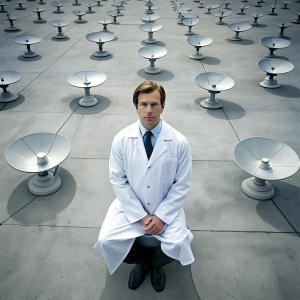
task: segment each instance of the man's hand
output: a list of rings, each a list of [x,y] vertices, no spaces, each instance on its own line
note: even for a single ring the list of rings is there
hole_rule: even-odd
[[[148,217],[145,222],[144,225],[142,223],[143,228],[147,233],[152,235],[156,235],[162,230],[164,226],[164,222],[156,216],[155,215],[150,217]]]
[[[142,228],[149,226],[146,224],[147,220],[151,217],[150,216],[148,213],[145,217],[139,220],[140,224],[144,227]]]

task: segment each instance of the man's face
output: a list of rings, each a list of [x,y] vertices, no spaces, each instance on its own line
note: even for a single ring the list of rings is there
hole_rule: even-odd
[[[149,93],[140,93],[138,96],[138,105],[136,109],[136,111],[139,116],[141,123],[146,129],[150,130],[152,129],[159,123],[160,119],[160,114],[163,112],[164,108],[164,104],[162,107],[160,100],[160,94],[158,90],[154,90],[153,92]]]

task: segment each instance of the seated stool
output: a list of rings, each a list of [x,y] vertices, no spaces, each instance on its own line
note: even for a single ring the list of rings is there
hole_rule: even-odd
[[[142,246],[148,248],[155,248],[160,246],[161,242],[158,240],[153,236],[149,234],[145,234],[142,236],[140,236],[136,238],[136,241]]]

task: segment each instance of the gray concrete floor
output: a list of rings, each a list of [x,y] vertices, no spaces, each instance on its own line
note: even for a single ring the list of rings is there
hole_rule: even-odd
[[[0,13],[0,71],[19,71],[23,79],[9,86],[9,91],[20,94],[16,101],[6,104],[0,103],[1,128],[0,133],[0,260],[0,300],[27,299],[154,299],[204,299],[208,300],[231,299],[300,299],[299,277],[300,187],[300,172],[285,180],[271,182],[275,189],[275,196],[266,202],[249,198],[241,190],[241,182],[250,176],[239,168],[233,158],[233,149],[240,140],[255,136],[269,137],[286,143],[300,155],[300,24],[293,24],[284,33],[291,42],[290,47],[276,51],[277,55],[294,63],[294,69],[289,73],[277,76],[282,86],[277,89],[264,89],[259,84],[267,75],[256,65],[269,51],[260,44],[260,39],[267,36],[278,36],[280,29],[275,25],[295,20],[300,9],[299,1],[290,0],[289,9],[276,8],[277,16],[268,15],[274,1],[266,0],[262,7],[254,7],[257,1],[249,0],[245,16],[236,14],[243,2],[234,0],[229,4],[234,13],[224,20],[226,25],[216,25],[218,18],[206,14],[207,8],[198,8],[198,3],[186,0],[184,5],[200,16],[200,22],[192,28],[195,33],[212,37],[213,43],[199,51],[207,56],[202,62],[193,60],[188,56],[195,51],[187,42],[184,34],[188,28],[177,24],[177,16],[168,0],[155,0],[163,29],[153,35],[161,46],[165,46],[169,53],[155,63],[164,71],[157,75],[148,75],[142,70],[150,63],[138,55],[138,49],[146,45],[143,41],[148,35],[138,28],[142,22],[139,18],[144,12],[144,1],[130,0],[124,5],[123,16],[118,18],[120,25],[109,24],[108,29],[116,35],[115,41],[105,44],[104,48],[112,54],[99,60],[91,55],[98,47],[84,37],[89,33],[102,30],[102,26],[94,22],[101,17],[107,17],[106,11],[113,9],[111,0],[102,2],[102,7],[94,7],[95,13],[83,16],[89,22],[77,25],[72,11],[87,8],[72,6],[72,1],[62,1],[64,14],[52,13],[55,9],[48,0],[45,5],[39,5],[37,1],[24,1],[25,10],[15,10],[16,1],[2,1],[10,15],[18,17],[14,25],[20,28],[19,32],[4,31],[9,25],[5,13]],[[183,267],[176,262],[166,266],[167,284],[164,292],[158,294],[152,288],[149,276],[139,289],[132,291],[126,287],[131,266],[124,264],[110,277],[102,256],[93,249],[101,225],[114,194],[108,178],[108,157],[113,136],[121,129],[138,119],[131,101],[134,88],[146,79],[153,79],[164,86],[167,94],[166,107],[162,118],[183,133],[190,142],[193,159],[193,185],[185,206],[188,225],[194,234],[192,246],[196,261],[191,266]],[[50,196],[35,196],[28,191],[27,183],[33,175],[12,169],[6,162],[4,152],[11,142],[27,134],[44,131],[58,133],[71,140],[72,151],[57,171],[63,182],[60,190]],[[198,86],[193,79],[204,69],[208,72],[217,72],[229,75],[235,80],[235,87],[218,95],[224,105],[220,110],[207,110],[198,105],[209,93]],[[103,71],[107,76],[106,82],[90,91],[99,101],[96,106],[89,108],[79,107],[78,102],[84,91],[67,84],[68,75],[81,70]],[[13,42],[13,37],[25,33],[38,34],[44,39],[31,47],[39,55],[33,59],[21,58],[26,48]],[[239,21],[253,22],[252,13],[261,12],[265,15],[259,19],[259,25],[241,34],[242,42],[233,42],[228,39],[235,34],[226,26]],[[48,24],[50,20],[61,19],[71,22],[63,31],[69,38],[59,41],[52,39],[58,30]],[[31,11],[38,7],[46,10],[40,15],[48,21],[44,24],[34,24],[37,14]],[[218,2],[203,0],[204,6]]]

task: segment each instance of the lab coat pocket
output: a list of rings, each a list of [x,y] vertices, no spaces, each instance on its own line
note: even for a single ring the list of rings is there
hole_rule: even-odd
[[[175,177],[177,169],[178,160],[175,158],[165,158],[163,159],[162,170],[162,179],[167,182],[173,184]]]

